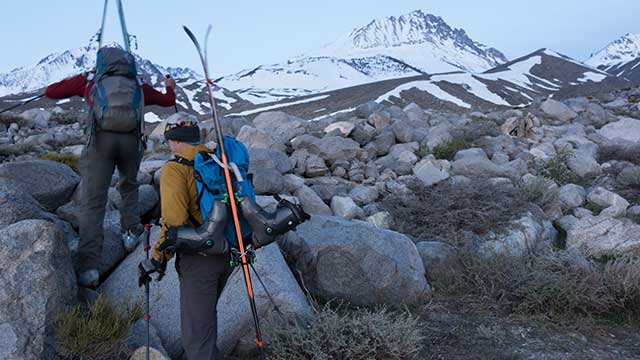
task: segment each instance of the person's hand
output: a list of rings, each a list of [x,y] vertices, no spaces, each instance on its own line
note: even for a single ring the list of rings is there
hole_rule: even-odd
[[[139,287],[149,283],[152,279],[150,275],[156,272],[158,273],[157,281],[159,281],[164,277],[167,265],[166,261],[159,261],[153,258],[142,261],[139,264],[138,268],[139,274]]]
[[[165,79],[165,87],[168,88],[175,88],[176,84],[174,79],[169,75],[167,75]]]

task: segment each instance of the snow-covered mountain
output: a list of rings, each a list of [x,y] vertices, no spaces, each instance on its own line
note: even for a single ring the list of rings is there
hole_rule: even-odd
[[[630,80],[640,82],[640,34],[636,34],[628,33],[610,44],[598,52],[593,54],[585,63],[589,65],[597,68],[617,76],[624,77]]]
[[[451,28],[442,18],[418,10],[406,15],[375,20],[364,26],[355,29],[319,50],[310,52],[281,63],[261,66],[224,77],[219,81],[219,85],[234,91],[243,98],[257,104],[275,101],[290,97],[301,96],[377,81],[426,74],[456,71],[482,72],[507,61],[506,57],[499,51],[472,40],[464,30]]]
[[[472,111],[478,109],[491,109],[499,107],[516,107],[525,106],[536,99],[551,96],[561,98],[590,95],[602,91],[607,91],[629,85],[628,81],[593,68],[549,49],[542,49],[481,73],[473,73],[460,71],[433,75],[421,75],[405,78],[399,78],[360,85],[312,95],[296,99],[286,99],[273,104],[257,105],[234,114],[240,115],[253,116],[265,111],[281,110],[305,118],[318,118],[350,111],[359,105],[370,101],[387,102],[402,106],[414,102],[426,109],[447,109],[455,111]]]
[[[0,97],[9,97],[13,95],[38,91],[50,84],[71,76],[91,71],[95,65],[97,50],[97,45],[93,40],[90,45],[48,55],[33,66],[28,66],[17,68],[7,73],[0,74]],[[203,114],[209,111],[209,103],[203,76],[191,69],[178,67],[164,67],[153,62],[136,55],[139,76],[142,81],[161,89],[165,74],[170,74],[176,81],[177,104],[181,109]],[[231,104],[242,100],[230,91],[217,87],[215,94],[221,107],[225,109],[231,109]],[[153,120],[157,118],[151,113],[147,118]],[[63,102],[69,106],[73,106],[73,102]],[[78,103],[82,99],[73,99]]]

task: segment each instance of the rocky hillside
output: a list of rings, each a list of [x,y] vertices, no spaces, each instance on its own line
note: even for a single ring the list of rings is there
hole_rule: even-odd
[[[444,345],[455,341],[439,332],[453,321],[472,335],[448,351],[463,360],[488,351],[478,337],[525,342],[512,347],[499,343],[502,355],[543,354],[549,358],[636,359],[640,356],[628,342],[638,340],[633,333],[613,324],[620,337],[582,333],[558,343],[564,331],[501,336],[498,330],[468,323],[474,308],[466,308],[464,317],[454,317],[461,309],[432,308],[443,296],[459,290],[505,312],[529,315],[608,318],[637,316],[640,287],[634,267],[640,254],[640,88],[561,101],[549,99],[518,110],[509,109],[469,113],[425,109],[413,103],[402,108],[387,102],[359,104],[352,112],[312,121],[282,112],[265,112],[252,119],[237,116],[222,118],[225,133],[236,137],[248,147],[258,200],[267,210],[275,207],[274,193],[300,203],[313,218],[274,244],[258,250],[256,268],[286,319],[319,320],[312,303],[332,299],[360,306],[418,304],[421,310],[432,296],[429,312],[416,314],[424,322],[417,331],[437,344],[432,347],[417,346],[408,358],[437,358]],[[0,204],[0,253],[6,259],[0,266],[0,321],[11,336],[0,337],[2,356],[25,359],[55,358],[61,349],[52,346],[56,316],[77,303],[74,268],[78,237],[80,177],[60,160],[72,164],[85,139],[73,112],[34,110],[16,116],[0,118]],[[124,298],[143,301],[143,294],[132,277],[144,253],[141,247],[127,255],[120,241],[119,196],[114,186],[109,192],[99,292],[116,302]],[[219,346],[226,354],[251,352],[252,344],[242,339],[252,330],[240,273],[233,275],[219,302]],[[172,359],[181,357],[178,302],[178,278],[171,265],[166,279],[152,285],[152,324],[159,339],[155,346]],[[147,219],[157,216],[158,182],[162,167],[171,156],[153,132],[140,171],[140,207]],[[263,288],[256,286],[257,311],[264,316],[276,313]],[[501,270],[509,281],[490,277]],[[152,228],[151,241],[158,239],[159,227]],[[83,290],[81,294],[86,300],[93,293]],[[44,155],[59,162],[39,159]],[[18,339],[30,338],[28,345]]]

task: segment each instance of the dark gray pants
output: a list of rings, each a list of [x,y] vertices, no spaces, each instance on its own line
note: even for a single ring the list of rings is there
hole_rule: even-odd
[[[137,176],[143,151],[142,144],[136,133],[124,134],[105,132],[100,132],[91,139],[90,144],[83,149],[80,161],[80,169],[82,180],[82,212],[79,219],[80,233],[80,240],[78,254],[81,271],[99,267],[102,255],[103,237],[103,225],[106,205],[108,197],[108,191],[115,168],[119,170],[119,177],[118,190],[123,201],[120,208],[121,226],[123,230],[131,229],[140,223],[140,216],[138,206],[138,189]]]
[[[212,256],[206,256],[186,254],[180,254],[175,265],[179,273],[180,283],[181,337],[187,360],[217,360],[223,358],[218,354],[217,341],[217,316],[216,307],[218,299],[231,272],[228,255]]]

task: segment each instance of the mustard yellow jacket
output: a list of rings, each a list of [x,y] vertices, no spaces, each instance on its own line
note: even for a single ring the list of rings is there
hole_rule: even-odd
[[[171,227],[195,226],[190,219],[196,220],[200,224],[203,222],[199,207],[196,184],[195,180],[193,167],[172,161],[168,161],[163,167],[160,180],[161,214],[162,229],[160,238],[154,246],[153,253],[153,258],[159,261],[168,260],[174,255],[169,252],[162,252],[157,249],[165,240],[165,233],[167,229]],[[192,161],[198,152],[205,151],[209,152],[212,151],[203,145],[198,145],[187,150],[176,153],[177,156]]]

